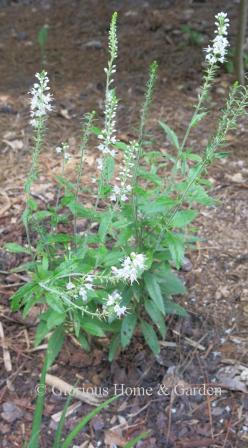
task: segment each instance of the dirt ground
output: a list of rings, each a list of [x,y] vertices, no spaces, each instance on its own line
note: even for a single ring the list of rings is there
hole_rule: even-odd
[[[50,118],[46,147],[41,157],[42,174],[34,192],[44,203],[54,198],[53,178],[59,171],[59,161],[53,149],[63,141],[68,141],[74,156],[67,168],[69,178],[74,176],[82,114],[95,108],[101,123],[103,114],[104,78],[103,69],[106,63],[107,34],[110,17],[114,10],[119,11],[119,61],[117,78],[117,92],[121,100],[118,125],[120,139],[135,136],[139,110],[142,102],[149,64],[156,59],[159,64],[159,77],[147,129],[156,137],[158,148],[168,150],[168,143],[158,126],[158,120],[167,121],[181,136],[190,117],[200,83],[203,57],[202,51],[213,31],[213,15],[222,10],[227,11],[231,21],[232,42],[237,28],[237,2],[225,0],[202,1],[186,0],[66,0],[29,1],[0,2],[0,159],[1,169],[0,192],[1,243],[12,241],[24,243],[25,236],[20,217],[24,205],[23,184],[29,166],[32,136],[29,124],[29,108],[27,93],[34,80],[34,73],[40,70],[40,55],[37,43],[37,32],[45,23],[50,27],[46,53],[46,66],[56,101],[56,110]],[[137,444],[138,448],[201,448],[244,448],[248,446],[248,348],[247,217],[247,141],[248,135],[247,118],[244,118],[233,135],[228,136],[229,158],[216,163],[208,173],[213,185],[212,193],[220,202],[220,206],[202,209],[197,222],[202,241],[194,253],[187,254],[188,262],[181,274],[189,293],[177,301],[188,308],[189,319],[168,321],[169,331],[160,355],[155,359],[139,339],[111,365],[107,361],[107,340],[93,341],[92,352],[86,355],[69,336],[51,373],[73,385],[78,378],[80,387],[108,387],[111,395],[115,383],[133,386],[153,387],[153,396],[125,396],[93,420],[75,441],[75,446],[87,448],[124,446],[129,439],[147,428],[152,432],[147,439]],[[36,395],[35,387],[38,382],[44,355],[44,346],[34,352],[35,319],[31,316],[24,320],[19,313],[10,313],[9,297],[25,279],[25,274],[11,274],[9,270],[20,263],[21,258],[0,250],[1,301],[0,316],[6,344],[11,357],[12,371],[8,372],[2,362],[0,385],[1,416],[0,427],[1,439],[0,446],[4,448],[21,447],[30,433]],[[215,125],[215,121],[233,77],[222,69],[216,82],[210,102],[214,119],[205,121],[201,129],[193,133],[190,144],[201,150]],[[52,416],[63,408],[67,397],[48,388],[41,439],[41,448],[51,447],[56,424]],[[221,385],[221,395],[164,396],[156,393],[159,383],[166,387],[172,383]],[[75,399],[78,406],[66,420],[66,432],[93,407]],[[85,182],[91,182],[97,150],[92,146]],[[186,25],[197,31],[202,41],[199,45],[181,28]]]

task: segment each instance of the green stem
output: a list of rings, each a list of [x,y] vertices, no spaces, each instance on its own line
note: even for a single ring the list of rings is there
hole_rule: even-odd
[[[185,133],[182,143],[180,147],[180,155],[181,155],[184,149],[193,126],[194,119],[196,118],[202,107],[203,102],[204,102],[208,95],[213,79],[216,70],[216,66],[215,64],[211,64],[208,68],[205,76],[203,85],[201,89],[201,92],[199,96],[197,106],[196,104],[195,110],[188,127]]]
[[[78,201],[80,186],[81,180],[83,173],[84,160],[88,142],[89,140],[90,132],[95,114],[94,110],[92,113],[86,115],[85,118],[85,125],[83,131],[83,136],[80,147],[80,159],[76,184],[75,203],[79,202]],[[74,225],[73,223],[74,231],[74,237],[75,247],[77,247],[77,212],[75,208],[74,221]]]

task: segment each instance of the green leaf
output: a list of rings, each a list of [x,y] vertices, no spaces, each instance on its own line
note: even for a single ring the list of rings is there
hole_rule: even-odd
[[[170,271],[165,272],[161,273],[163,274],[159,274],[158,281],[159,281],[162,292],[167,296],[174,295],[185,294],[187,291],[183,283],[179,277],[171,271]]]
[[[102,133],[102,129],[98,127],[94,126],[92,126],[90,130],[91,132],[92,133],[98,136],[98,135]]]
[[[33,294],[32,292],[27,294],[26,294],[23,300],[23,306],[25,302],[25,305],[23,309],[23,317],[25,318],[29,313],[31,309],[40,299],[40,294]]]
[[[178,211],[174,217],[171,222],[171,226],[174,228],[182,228],[186,226],[192,221],[195,219],[198,214],[199,213],[195,210],[181,210],[183,211]]]
[[[121,343],[119,333],[112,338],[112,339],[110,343],[109,350],[108,358],[109,362],[112,362],[115,357],[117,352],[119,348]]]
[[[28,208],[26,207],[22,215],[22,221],[25,227],[29,226],[28,225],[29,218],[30,216],[30,212]]]
[[[107,253],[103,258],[103,260],[104,266],[108,267],[113,266],[119,263],[120,261],[123,257],[123,252],[119,251],[112,250],[112,251]]]
[[[141,330],[145,340],[147,344],[155,355],[159,354],[160,350],[160,348],[157,336],[154,330],[151,325],[149,325],[146,321],[142,320],[141,321]]]
[[[146,289],[148,292],[150,297],[154,302],[160,311],[164,314],[165,314],[165,312],[164,303],[159,284],[156,279],[155,275],[149,272],[145,272],[144,277],[145,285]]]
[[[180,269],[179,268],[183,260],[184,254],[184,241],[182,237],[173,233],[168,231],[166,235],[166,241],[173,261],[175,262],[176,268]]]
[[[46,336],[49,332],[46,321],[41,320],[36,329],[35,338],[35,346],[38,346],[40,343]]]
[[[50,293],[46,293],[46,294],[45,298],[47,303],[51,309],[59,313],[63,313],[65,311],[64,308],[63,303],[60,297],[54,294]]]
[[[64,327],[62,326],[58,326],[52,335],[49,340],[47,351],[47,368],[51,367],[51,366],[58,355],[59,354],[64,342],[65,336],[64,331]]]
[[[32,198],[29,198],[27,201],[27,205],[30,210],[35,211],[38,209],[38,205],[37,201]]]
[[[160,311],[155,304],[155,303],[150,300],[145,300],[145,309],[147,313],[150,317],[157,327],[163,339],[165,337],[166,333],[166,326],[164,320],[164,318]]]
[[[107,233],[111,230],[112,214],[110,210],[105,214],[103,214],[101,219],[99,228],[98,233],[101,242],[103,243],[105,240]]]
[[[190,153],[185,153],[186,157],[186,159],[188,159],[194,161],[200,162],[202,161],[202,157],[200,155],[189,152]]]
[[[72,214],[77,216],[78,217],[86,218],[96,220],[98,221],[101,214],[97,212],[93,209],[91,208],[87,208],[79,204],[74,201],[71,201],[67,206],[70,210]]]
[[[52,216],[52,213],[48,211],[44,210],[42,210],[37,212],[32,215],[32,219],[38,222],[43,220],[47,218]]]
[[[191,128],[197,126],[197,125],[207,114],[207,112],[201,112],[203,113],[198,113],[197,115],[193,117],[190,123],[190,126]]]
[[[90,350],[90,346],[88,341],[86,337],[86,335],[85,337],[81,331],[77,337],[78,340],[84,351],[89,352]]]
[[[201,185],[194,185],[194,186],[193,190],[192,188],[188,195],[188,201],[190,204],[194,202],[196,202],[207,206],[214,205],[216,202],[216,200],[210,197],[205,190]]]
[[[103,337],[105,336],[105,334],[103,330],[97,323],[91,322],[84,322],[86,323],[82,323],[83,330],[90,334],[94,336]]]
[[[129,147],[130,146],[122,141],[118,141],[114,144],[114,148],[115,147],[123,151],[126,151]]]
[[[133,335],[136,325],[137,321],[137,317],[135,315],[129,314],[127,315],[126,315],[122,322],[121,331],[121,344],[123,348],[127,347],[129,344]]]
[[[73,183],[69,181],[62,176],[55,176],[55,178],[60,186],[68,188],[67,189],[67,195],[62,198],[61,203],[63,203],[65,205],[73,199],[75,197],[72,195],[68,195],[69,192],[74,191],[77,189],[76,184]]]
[[[21,264],[17,267],[10,270],[11,273],[28,272],[30,272],[35,271],[36,267],[36,266],[35,262],[26,262]]]
[[[71,241],[73,237],[71,235],[63,234],[50,234],[52,235],[47,235],[45,238],[45,243],[47,244],[54,243],[58,243],[65,244],[70,242]]]
[[[140,168],[138,171],[138,176],[144,179],[154,183],[156,185],[160,186],[162,182],[161,178],[155,173],[152,173],[143,169]]]
[[[4,247],[10,252],[15,253],[22,253],[31,254],[31,253],[30,249],[22,246],[16,243],[6,243]]]
[[[36,284],[31,282],[32,283],[28,283],[19,288],[17,292],[11,297],[11,307],[14,312],[20,308],[22,299],[26,297],[31,294],[37,285]]]
[[[159,122],[160,126],[162,127],[166,134],[171,144],[174,146],[175,146],[179,151],[180,147],[177,135],[176,134],[168,125],[162,122]]]
[[[166,312],[167,314],[178,315],[182,317],[187,317],[188,315],[187,311],[181,306],[178,304],[168,300],[165,300],[165,306]]]
[[[50,330],[56,326],[61,325],[65,320],[66,316],[64,312],[63,313],[52,310],[49,314],[47,320],[47,326],[48,330]]]

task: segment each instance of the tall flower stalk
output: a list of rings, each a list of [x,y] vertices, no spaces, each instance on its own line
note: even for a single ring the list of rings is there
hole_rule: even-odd
[[[25,226],[29,248],[32,253],[31,245],[29,225],[30,213],[33,207],[32,201],[31,190],[32,185],[37,177],[38,163],[39,157],[44,141],[45,125],[48,113],[52,111],[52,102],[53,98],[50,92],[49,81],[46,70],[36,74],[37,81],[31,90],[31,101],[30,112],[31,118],[30,122],[34,129],[34,146],[32,154],[32,162],[30,171],[24,186],[24,190],[26,194],[26,207],[23,216],[23,221]]]
[[[145,128],[149,110],[149,108],[152,102],[154,89],[157,77],[158,65],[155,60],[150,67],[149,73],[149,77],[146,85],[145,98],[141,111],[140,120],[139,134],[138,141],[135,145],[135,162],[133,168],[133,178],[132,201],[132,206],[133,214],[135,225],[135,229],[136,239],[139,245],[141,242],[141,237],[142,229],[139,228],[138,221],[138,214],[137,197],[134,192],[134,188],[137,183],[139,166],[140,166],[140,161],[143,155],[143,144]]]
[[[103,194],[105,184],[110,181],[114,170],[114,164],[115,150],[113,146],[116,142],[116,116],[118,101],[113,85],[114,81],[114,75],[116,71],[116,64],[115,64],[118,54],[117,23],[117,13],[115,12],[112,17],[109,33],[109,53],[110,57],[107,66],[104,70],[106,74],[105,107],[104,105],[104,128],[98,136],[100,142],[98,148],[102,155],[102,157],[98,163],[100,168],[100,176],[98,186],[98,193],[95,208],[97,208],[99,201]]]
[[[224,63],[226,54],[227,54],[227,49],[229,45],[227,37],[227,29],[229,26],[229,20],[226,13],[221,12],[215,15],[216,21],[215,23],[216,27],[215,33],[216,35],[212,42],[212,45],[210,45],[205,49],[206,55],[206,62],[207,66],[202,87],[201,87],[197,105],[196,105],[194,113],[185,134],[181,144],[179,152],[179,157],[183,152],[185,147],[190,133],[193,127],[195,127],[200,120],[207,114],[202,107],[204,102],[207,98],[211,87],[215,77],[216,72],[218,67],[218,63]]]
[[[177,200],[177,206],[173,208],[166,218],[161,230],[156,246],[155,251],[159,248],[164,235],[167,230],[169,230],[175,216],[182,205],[190,189],[196,184],[205,168],[212,163],[216,156],[217,150],[225,144],[228,132],[236,128],[238,118],[246,113],[246,109],[248,105],[248,88],[241,86],[237,83],[235,83],[230,90],[229,96],[218,123],[218,126],[215,134],[206,147],[203,159],[198,165],[190,170],[188,174],[188,179],[186,187],[178,197]]]

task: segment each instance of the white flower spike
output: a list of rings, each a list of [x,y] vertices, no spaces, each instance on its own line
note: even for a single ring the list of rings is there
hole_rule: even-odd
[[[47,72],[43,71],[44,72],[38,73],[35,75],[39,82],[36,82],[30,92],[32,96],[31,101],[31,112],[30,110],[31,118],[31,123],[34,128],[39,126],[40,119],[46,117],[47,113],[52,111],[53,107],[52,107],[51,103],[53,99],[52,95],[49,93],[50,87],[48,86],[49,80],[47,76]]]
[[[212,46],[209,45],[205,50],[207,54],[206,55],[206,59],[209,64],[215,64],[219,62],[222,63],[225,61],[225,58],[229,44],[227,37],[227,29],[229,26],[229,20],[226,13],[220,12],[214,17],[217,19],[215,23],[217,27],[216,34],[216,36],[212,42]]]
[[[141,254],[137,254],[133,252],[130,256],[125,258],[121,265],[123,267],[119,268],[113,266],[112,268],[111,268],[113,276],[118,280],[123,280],[128,281],[132,284],[133,282],[138,280],[139,275],[145,270],[145,265],[146,259],[145,255]]]

